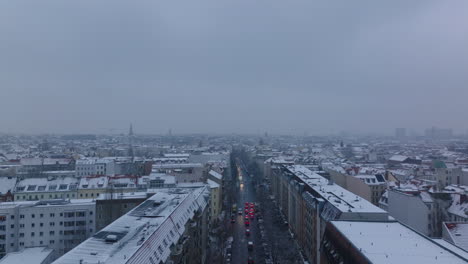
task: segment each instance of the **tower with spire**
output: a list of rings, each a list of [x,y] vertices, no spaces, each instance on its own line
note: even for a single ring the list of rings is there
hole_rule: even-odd
[[[128,155],[132,158],[132,162],[134,160],[134,156],[133,143],[133,138],[134,134],[133,132],[133,128],[132,124],[130,124],[129,133],[128,135],[129,143]]]

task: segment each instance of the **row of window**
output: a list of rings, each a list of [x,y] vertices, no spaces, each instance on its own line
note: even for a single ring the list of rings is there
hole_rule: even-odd
[[[86,216],[86,212],[84,211],[80,211],[76,212],[71,212],[59,213],[59,216],[62,217],[64,216],[65,218],[78,217],[84,217]],[[20,219],[24,219],[25,217],[25,215],[24,214],[20,214]],[[44,214],[42,212],[40,215],[39,213],[39,218],[43,218],[44,216]],[[36,214],[32,214],[31,213],[30,218],[35,218],[36,216]],[[55,217],[55,213],[50,213],[49,216],[51,217]],[[93,215],[93,211],[89,211],[89,216]],[[14,219],[14,215],[10,215],[11,219]]]

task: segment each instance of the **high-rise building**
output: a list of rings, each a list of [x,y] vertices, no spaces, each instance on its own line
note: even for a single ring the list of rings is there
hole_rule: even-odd
[[[399,139],[405,138],[406,136],[406,128],[396,128],[395,131],[395,137]]]

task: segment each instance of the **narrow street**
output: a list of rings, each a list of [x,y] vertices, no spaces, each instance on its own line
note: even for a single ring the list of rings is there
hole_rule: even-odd
[[[236,223],[230,223],[230,232],[234,238],[232,246],[232,263],[248,263],[248,257],[250,256],[254,261],[254,263],[264,263],[263,250],[261,244],[260,233],[257,219],[251,219],[248,227],[245,226],[244,213],[244,206],[246,202],[257,203],[257,199],[251,177],[238,165],[238,171],[236,180],[234,181],[236,186],[235,199],[237,206],[237,210],[242,209],[242,215],[238,214],[237,212],[233,214]],[[249,252],[247,242],[253,241],[253,250]],[[251,234],[248,237],[245,233],[246,229],[250,229]]]
[[[228,234],[232,237],[231,258],[227,263],[248,263],[249,256],[254,263],[268,264],[272,263],[291,264],[304,263],[300,251],[288,228],[288,225],[278,208],[275,201],[271,199],[269,185],[263,182],[261,175],[250,175],[242,161],[236,158],[236,169],[235,179],[232,179],[231,194],[231,205],[237,205],[237,209],[234,213],[231,206],[225,225]],[[250,221],[250,225],[246,228],[244,208],[246,202],[253,203],[257,203],[256,208],[255,219]],[[248,241],[252,241],[254,245],[252,252],[248,250]],[[247,228],[250,230],[250,236],[246,236],[245,232]],[[231,223],[231,216],[235,219],[235,223]],[[238,209],[241,209],[242,215],[238,214]]]

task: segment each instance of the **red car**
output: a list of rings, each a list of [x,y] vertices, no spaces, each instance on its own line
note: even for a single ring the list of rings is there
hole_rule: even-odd
[[[249,226],[250,224],[250,222],[249,221],[245,221],[245,226]]]
[[[246,229],[245,234],[246,236],[250,236],[250,232],[251,234],[250,229]]]
[[[249,256],[248,258],[248,262],[246,263],[250,264],[254,264],[254,262],[253,258]]]
[[[254,214],[251,213],[250,215],[249,213],[250,219],[254,219]]]

